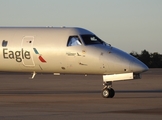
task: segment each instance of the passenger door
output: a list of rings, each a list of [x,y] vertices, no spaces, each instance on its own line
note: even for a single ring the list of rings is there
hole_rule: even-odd
[[[27,67],[34,66],[35,66],[35,64],[33,60],[33,53],[32,55],[33,51],[33,47],[34,37],[32,36],[26,36],[22,39],[22,44],[21,45],[22,51],[21,49],[23,56],[22,61],[23,65]]]

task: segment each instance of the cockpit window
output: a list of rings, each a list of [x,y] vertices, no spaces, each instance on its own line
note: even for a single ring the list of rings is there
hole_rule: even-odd
[[[96,36],[94,35],[81,35],[82,38],[85,44],[86,45],[99,44],[106,44]]]
[[[79,38],[77,37],[79,36],[70,36],[68,40],[67,46],[73,46],[82,45],[82,44]]]

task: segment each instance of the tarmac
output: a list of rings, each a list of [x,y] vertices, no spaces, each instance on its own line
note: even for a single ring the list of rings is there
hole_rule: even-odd
[[[142,74],[142,79],[127,81],[113,82],[113,88],[116,92],[114,98],[105,99],[101,95],[101,91],[103,87],[102,82],[102,76],[96,75],[90,75],[86,76],[82,75],[65,75],[55,76],[51,74],[37,74],[34,79],[29,79],[31,76],[31,74],[2,73],[0,75],[0,120],[58,120],[97,120],[101,119],[122,120],[158,120],[162,120],[162,69],[150,69],[149,71]]]

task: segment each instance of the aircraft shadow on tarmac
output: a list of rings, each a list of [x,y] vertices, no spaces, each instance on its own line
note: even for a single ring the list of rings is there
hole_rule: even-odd
[[[102,92],[100,91],[43,91],[37,90],[39,91],[33,91],[35,90],[30,91],[26,90],[28,91],[23,90],[19,91],[21,90],[11,90],[13,91],[9,90],[2,90],[1,89],[0,94],[98,94]],[[156,90],[116,90],[116,93],[162,93],[162,89],[158,89]]]
[[[158,89],[156,90],[127,90],[129,91],[125,90],[116,91],[116,93],[162,93],[162,89]]]

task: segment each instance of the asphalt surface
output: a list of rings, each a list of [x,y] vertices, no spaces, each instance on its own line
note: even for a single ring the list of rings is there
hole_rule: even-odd
[[[31,74],[2,73],[0,73],[0,120],[64,120],[71,120],[75,119],[80,120],[93,120],[106,119],[117,120],[115,119],[126,120],[162,120],[162,69],[151,69],[147,72],[142,74],[142,79],[138,80],[115,82],[113,83],[113,87],[116,92],[115,97],[107,99],[101,97],[102,83],[102,76],[90,75],[91,76],[75,75],[66,75],[56,76],[49,74],[40,74],[36,75],[35,79],[29,79],[31,76]]]

